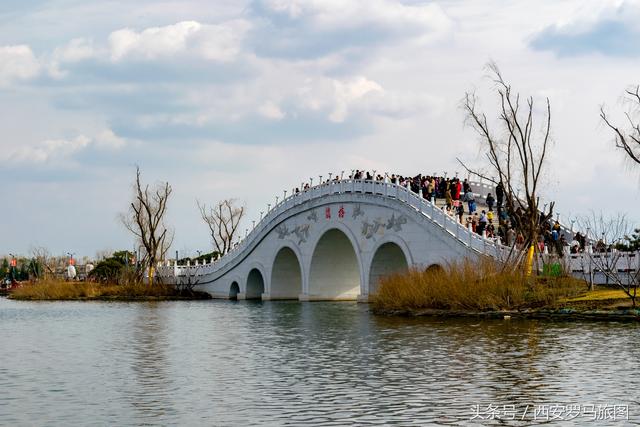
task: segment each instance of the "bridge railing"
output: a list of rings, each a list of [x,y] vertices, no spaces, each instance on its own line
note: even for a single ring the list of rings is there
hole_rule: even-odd
[[[160,276],[176,276],[208,274],[220,271],[234,264],[252,245],[256,245],[271,229],[271,222],[285,212],[301,204],[333,194],[358,193],[373,194],[395,199],[410,206],[454,238],[475,252],[505,260],[513,249],[500,243],[496,240],[481,236],[459,223],[457,219],[448,214],[429,200],[423,199],[420,193],[415,193],[406,187],[386,181],[379,181],[348,179],[326,182],[309,188],[301,192],[292,194],[281,200],[272,207],[268,211],[242,241],[237,244],[231,251],[217,261],[198,265],[179,266],[175,264],[159,266],[157,271]],[[569,260],[570,265],[573,270],[578,270],[578,263],[584,268],[586,255],[572,255]],[[636,269],[640,267],[638,260],[640,256],[629,255],[625,260],[635,262]],[[481,191],[487,191],[488,185],[484,183]],[[472,182],[472,186],[479,184]]]
[[[499,250],[500,245],[469,230],[430,201],[422,198],[420,194],[415,193],[408,188],[390,182],[370,180],[345,179],[326,182],[309,188],[301,192],[292,194],[272,206],[245,238],[231,249],[227,254],[218,260],[208,264],[180,266],[176,265],[171,266],[167,265],[158,267],[158,274],[166,275],[205,274],[221,270],[233,263],[251,245],[258,240],[270,229],[269,224],[281,214],[303,203],[333,194],[358,193],[374,194],[396,199],[407,204],[441,227],[452,236],[475,251],[481,253],[495,256]]]

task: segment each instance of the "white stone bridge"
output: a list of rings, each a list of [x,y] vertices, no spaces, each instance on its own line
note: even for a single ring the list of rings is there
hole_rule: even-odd
[[[366,300],[375,290],[380,277],[395,272],[406,271],[409,267],[425,269],[457,259],[476,258],[481,254],[504,260],[511,249],[468,230],[440,208],[407,188],[388,182],[349,179],[324,183],[288,197],[273,207],[244,239],[229,253],[213,263],[186,266],[166,265],[158,267],[157,274],[167,281],[198,281],[197,289],[211,294],[214,298],[328,300]],[[493,191],[493,186],[471,183],[478,199]],[[572,269],[577,276],[585,272],[583,259],[574,259]]]

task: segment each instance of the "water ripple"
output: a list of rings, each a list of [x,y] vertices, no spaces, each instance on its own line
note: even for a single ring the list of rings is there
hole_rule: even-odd
[[[402,319],[371,316],[366,306],[348,303],[246,302],[76,303],[31,303],[0,300],[0,425],[311,425],[330,426],[361,425],[480,425],[471,419],[473,405],[515,405],[518,409],[541,404],[629,404],[629,423],[640,424],[640,376],[636,375],[640,350],[640,327],[634,324],[616,323]],[[532,419],[521,421],[482,421],[494,425],[531,425]],[[587,420],[578,418],[562,425],[584,425]]]

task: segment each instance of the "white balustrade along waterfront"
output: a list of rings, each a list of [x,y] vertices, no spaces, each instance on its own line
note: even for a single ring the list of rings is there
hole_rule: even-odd
[[[198,265],[162,265],[157,267],[157,275],[167,282],[197,283],[196,288],[219,298],[327,300],[365,300],[374,292],[380,276],[413,268],[426,268],[455,260],[474,259],[484,256],[506,260],[513,249],[472,232],[430,201],[402,186],[383,181],[346,179],[320,184],[284,198],[271,207],[245,238],[228,253],[217,261]],[[473,182],[472,187],[481,197],[484,188]],[[577,274],[584,275],[584,265],[591,265],[581,262],[582,270]]]

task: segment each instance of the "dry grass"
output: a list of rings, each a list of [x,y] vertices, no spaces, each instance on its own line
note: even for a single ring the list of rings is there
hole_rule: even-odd
[[[566,300],[570,302],[581,301],[591,301],[614,300],[626,300],[630,298],[627,295],[623,290],[619,289],[598,289],[586,292],[585,294],[577,297]]]
[[[87,299],[130,299],[154,297],[154,298],[171,297],[178,295],[175,289],[172,285],[155,284],[151,287],[142,283],[130,283],[121,285],[109,284],[104,284],[89,282],[70,282],[62,281],[48,280],[39,282],[32,284],[26,284],[19,288],[11,292],[10,297],[14,299],[29,300],[64,300]]]
[[[467,261],[450,265],[445,268],[432,271],[424,271],[412,270],[407,273],[394,275],[382,279],[379,285],[377,294],[373,296],[374,308],[384,310],[433,309],[486,311],[493,310],[511,310],[532,307],[552,306],[564,299],[577,296],[586,292],[585,283],[571,277],[545,278],[525,276],[522,271],[500,271],[494,262],[488,261],[473,263]]]

